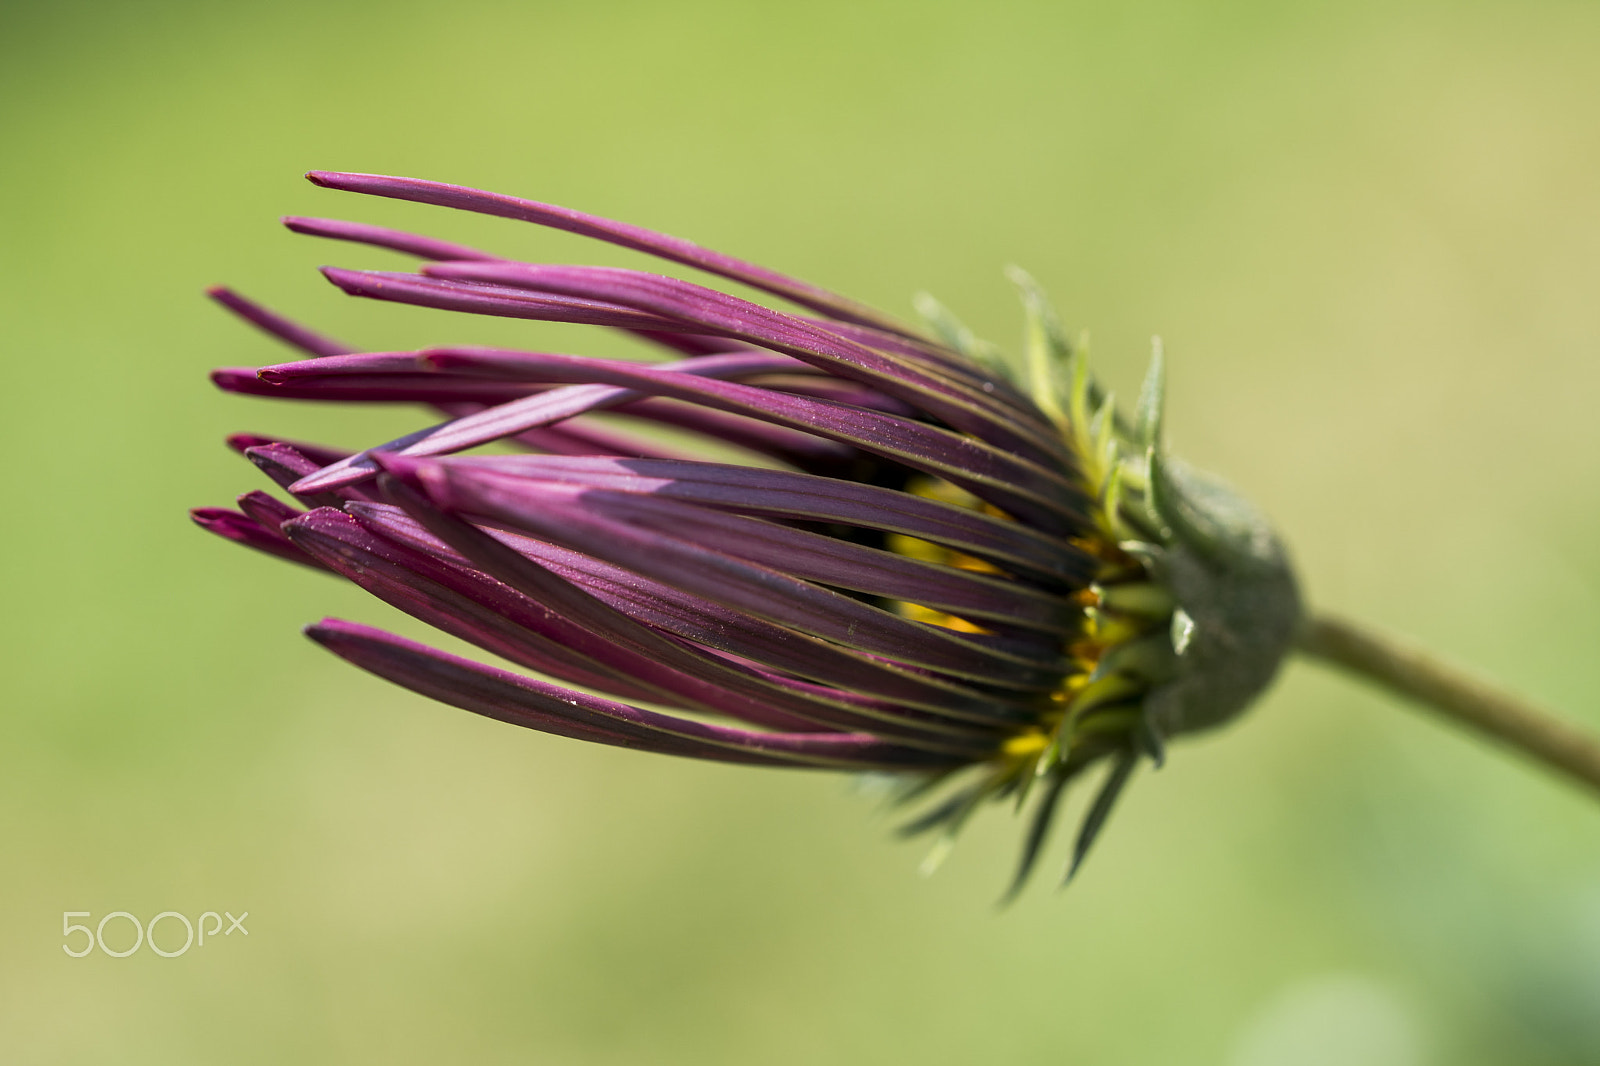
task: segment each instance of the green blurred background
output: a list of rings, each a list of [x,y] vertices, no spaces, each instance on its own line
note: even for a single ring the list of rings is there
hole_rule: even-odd
[[[1590,798],[1361,687],[1296,664],[1246,723],[1140,778],[1079,882],[997,911],[1019,826],[991,811],[930,881],[873,802],[839,778],[724,768],[584,747],[433,706],[342,666],[296,633],[324,613],[392,625],[392,612],[354,590],[205,538],[183,514],[263,483],[220,439],[247,429],[362,446],[416,424],[415,413],[269,405],[213,392],[208,367],[278,361],[283,351],[208,305],[200,289],[219,281],[372,348],[487,339],[611,354],[627,345],[594,333],[351,302],[317,278],[319,262],[386,267],[398,259],[285,234],[275,216],[303,212],[392,224],[532,258],[638,264],[636,257],[510,223],[315,190],[299,177],[310,167],[412,174],[546,199],[681,234],[899,310],[925,287],[1006,345],[1021,329],[1003,265],[1027,265],[1093,338],[1102,373],[1128,390],[1159,331],[1172,361],[1170,431],[1177,451],[1228,476],[1272,512],[1292,539],[1312,598],[1406,632],[1600,728],[1600,426],[1600,6],[1591,2],[1103,3],[817,2],[785,8],[725,3],[18,4],[0,6],[0,311],[5,349],[4,714],[0,718],[0,1059],[8,1063],[1189,1063],[1227,1066],[1600,1063],[1600,812]],[[173,958],[63,955],[60,912],[249,910],[248,930]]]

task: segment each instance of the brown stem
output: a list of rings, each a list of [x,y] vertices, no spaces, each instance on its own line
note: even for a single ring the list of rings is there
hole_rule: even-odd
[[[1577,781],[1600,793],[1600,739],[1526,702],[1437,659],[1410,644],[1334,616],[1319,614],[1305,618],[1298,637],[1298,649],[1307,655],[1341,667],[1422,704],[1444,717],[1468,726]]]

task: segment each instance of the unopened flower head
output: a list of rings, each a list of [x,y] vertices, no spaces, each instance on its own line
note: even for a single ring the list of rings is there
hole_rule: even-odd
[[[314,172],[317,185],[520,219],[614,243],[765,292],[800,310],[781,311],[684,280],[634,270],[524,263],[422,236],[346,222],[290,217],[293,231],[393,249],[424,261],[416,274],[326,269],[328,280],[352,295],[470,313],[601,326],[628,331],[669,356],[652,363],[476,346],[365,353],[299,326],[225,289],[212,293],[225,306],[304,353],[292,363],[214,372],[227,391],[289,399],[426,405],[435,413],[420,430],[354,454],[269,437],[237,435],[229,441],[306,509],[256,490],[239,497],[239,509],[194,511],[202,527],[270,554],[341,575],[409,614],[537,676],[471,661],[356,623],[326,619],[306,632],[347,661],[422,694],[496,719],[575,739],[732,763],[874,772],[896,781],[899,801],[926,805],[905,827],[950,838],[988,800],[1030,810],[1017,887],[1033,867],[1065,788],[1097,765],[1106,767],[1075,842],[1075,869],[1140,760],[1162,761],[1167,739],[1232,719],[1268,684],[1290,644],[1301,610],[1286,555],[1262,516],[1217,481],[1166,456],[1161,446],[1162,373],[1159,349],[1131,421],[1101,391],[1031,279],[1015,271],[1028,322],[1020,372],[929,297],[918,301],[928,331],[911,328],[851,300],[689,242],[550,205],[421,180]]]

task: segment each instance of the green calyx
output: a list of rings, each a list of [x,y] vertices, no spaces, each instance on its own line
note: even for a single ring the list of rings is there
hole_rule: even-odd
[[[1010,798],[1020,807],[1033,793],[1038,795],[1011,895],[1031,873],[1065,787],[1097,763],[1110,765],[1080,827],[1066,877],[1075,873],[1142,757],[1161,765],[1168,738],[1214,728],[1236,718],[1268,687],[1295,638],[1303,609],[1285,548],[1262,513],[1220,480],[1167,455],[1164,443],[1164,361],[1159,339],[1131,422],[1090,374],[1086,341],[1071,342],[1036,282],[1015,267],[1007,274],[1020,290],[1026,315],[1023,369],[1020,375],[931,296],[917,305],[939,337],[986,368],[1015,378],[1060,432],[1075,455],[1082,484],[1092,498],[1091,529],[1079,543],[1101,562],[1092,584],[1083,592],[1084,622],[1080,638],[1063,650],[1073,669],[1038,722],[1012,737],[968,785],[906,827],[906,831],[944,830],[931,864],[942,857],[955,833],[983,800]]]
[[[1072,444],[1099,505],[1095,519],[1101,535],[1138,566],[1114,566],[1096,587],[1099,612],[1143,621],[1138,640],[1106,649],[1096,673],[1129,672],[1145,685],[1139,710],[1141,742],[1159,762],[1166,737],[1209,729],[1236,718],[1267,688],[1292,644],[1302,611],[1297,584],[1284,546],[1263,513],[1220,479],[1167,455],[1163,438],[1165,374],[1163,349],[1158,338],[1131,425],[1119,416],[1112,396],[1099,388],[1090,374],[1087,345],[1069,343],[1036,283],[1015,267],[1010,275],[1021,291],[1028,316],[1027,373],[1037,402]],[[1124,649],[1139,649],[1134,669],[1123,667]]]

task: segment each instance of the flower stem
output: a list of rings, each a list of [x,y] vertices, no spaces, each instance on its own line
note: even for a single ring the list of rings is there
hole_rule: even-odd
[[[1525,701],[1436,658],[1402,640],[1325,613],[1306,616],[1298,636],[1298,648],[1303,654],[1343,668],[1419,703],[1441,715],[1511,747],[1547,767],[1600,792],[1600,739]]]

